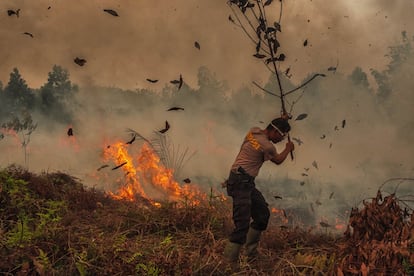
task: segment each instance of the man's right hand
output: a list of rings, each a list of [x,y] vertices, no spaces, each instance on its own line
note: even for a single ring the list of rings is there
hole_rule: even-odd
[[[286,149],[290,152],[292,152],[294,150],[294,146],[295,147],[293,142],[292,141],[288,141],[286,144]]]

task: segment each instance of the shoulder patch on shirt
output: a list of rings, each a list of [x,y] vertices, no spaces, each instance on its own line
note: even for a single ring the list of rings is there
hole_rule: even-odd
[[[255,150],[260,150],[261,147],[258,141],[256,140],[251,131],[247,134],[246,138],[247,140]]]

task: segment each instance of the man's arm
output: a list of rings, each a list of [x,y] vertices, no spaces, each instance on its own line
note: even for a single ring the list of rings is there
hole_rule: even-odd
[[[274,163],[278,165],[282,163],[287,157],[290,152],[294,150],[294,146],[293,142],[289,141],[286,144],[285,149],[280,153],[276,153],[275,157],[274,157],[271,159],[270,160]]]

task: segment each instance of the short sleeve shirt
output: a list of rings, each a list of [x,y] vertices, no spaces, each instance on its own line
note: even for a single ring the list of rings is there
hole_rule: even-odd
[[[250,176],[256,177],[258,174],[263,162],[271,159],[276,156],[276,148],[259,127],[252,127],[245,137],[239,153],[236,158],[236,159],[231,168],[233,170],[237,170],[238,167],[242,167]]]

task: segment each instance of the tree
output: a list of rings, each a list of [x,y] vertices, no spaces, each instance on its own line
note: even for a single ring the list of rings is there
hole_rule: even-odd
[[[32,109],[34,105],[35,97],[33,91],[28,86],[25,81],[21,76],[17,68],[14,68],[11,74],[10,73],[10,78],[8,83],[4,90],[4,94],[3,94],[5,102],[5,108],[6,112],[12,112]]]
[[[353,71],[349,77],[353,84],[364,87],[364,88],[368,89],[369,85],[367,75],[360,67],[356,67]]]
[[[67,123],[71,122],[73,117],[71,107],[76,103],[75,99],[75,95],[78,90],[77,86],[72,84],[69,78],[69,74],[67,70],[57,65],[54,65],[51,72],[48,73],[48,79],[47,83],[40,88],[40,95],[41,111],[46,115],[51,116],[59,122]]]
[[[21,145],[24,150],[25,166],[27,167],[28,160],[27,149],[28,143],[29,145],[31,135],[37,127],[37,123],[34,123],[31,114],[23,110],[20,117],[14,114],[11,119],[7,122],[2,124],[1,128],[6,130],[8,134],[9,133],[13,132],[16,136],[20,134]],[[4,138],[4,134],[0,133],[2,135],[1,138],[2,140]]]
[[[242,29],[250,40],[255,44],[255,52],[252,56],[263,61],[263,63],[271,73],[276,80],[278,91],[277,93],[264,89],[254,82],[254,84],[267,93],[279,98],[281,105],[281,114],[290,116],[287,111],[285,103],[285,97],[303,87],[318,76],[326,76],[323,74],[316,74],[299,86],[286,92],[281,79],[280,65],[286,60],[286,55],[280,51],[281,45],[278,39],[278,35],[282,30],[281,24],[282,12],[282,1],[280,1],[279,18],[275,21],[270,21],[267,16],[267,9],[273,6],[273,0],[230,0],[227,2],[236,19],[235,21],[230,15],[228,19]],[[294,105],[297,101],[291,103],[290,111],[292,111]],[[287,137],[290,142],[289,133]],[[292,160],[293,156],[291,152]]]
[[[377,70],[371,69],[371,74],[375,79],[378,85],[377,94],[379,102],[382,103],[387,100],[392,96],[393,92],[392,79],[393,75],[400,70],[402,65],[409,59],[413,52],[411,42],[407,39],[407,35],[405,31],[401,32],[402,38],[402,43],[398,45],[389,48],[389,54],[385,56],[387,56],[391,59],[387,69],[381,72]]]

